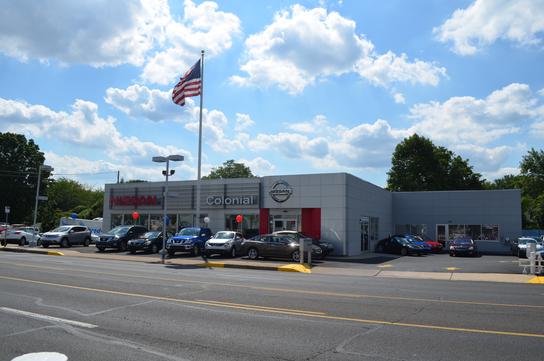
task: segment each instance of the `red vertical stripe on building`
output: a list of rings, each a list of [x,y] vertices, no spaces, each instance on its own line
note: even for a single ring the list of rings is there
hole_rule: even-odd
[[[259,233],[262,234],[268,234],[269,232],[269,209],[267,208],[260,208],[259,219],[259,224],[260,222],[259,229]]]
[[[301,221],[301,232],[313,238],[317,239],[321,238],[321,208],[302,208]]]

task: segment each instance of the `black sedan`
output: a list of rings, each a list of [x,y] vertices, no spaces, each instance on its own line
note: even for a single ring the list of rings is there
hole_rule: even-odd
[[[399,254],[403,256],[408,255],[424,255],[428,253],[428,251],[425,247],[415,244],[404,237],[395,235],[379,241],[376,247],[376,252],[381,253],[390,253]]]
[[[147,232],[139,238],[127,241],[127,248],[130,252],[132,254],[136,253],[136,251],[144,251],[150,253],[157,253],[161,248],[162,250],[163,242],[162,232],[158,231],[151,231]]]
[[[454,240],[450,243],[449,250],[450,256],[465,255],[473,256],[477,257],[479,254],[476,243],[472,239],[468,238],[459,238]]]

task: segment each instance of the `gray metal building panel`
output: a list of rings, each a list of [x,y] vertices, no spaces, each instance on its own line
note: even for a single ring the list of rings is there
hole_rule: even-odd
[[[465,191],[393,192],[393,226],[397,224],[427,224],[430,238],[436,238],[436,224],[499,224],[500,239],[508,237],[512,239],[518,237],[521,233],[521,193],[519,189],[509,190]]]
[[[375,217],[379,218],[378,233],[378,239],[386,238],[391,232],[392,226],[392,195],[389,191],[353,176],[348,174],[347,179],[347,216],[346,221],[348,249],[346,255],[358,255],[361,251],[361,225],[360,221],[362,217]],[[368,250],[373,251],[375,246],[376,241],[370,241]]]

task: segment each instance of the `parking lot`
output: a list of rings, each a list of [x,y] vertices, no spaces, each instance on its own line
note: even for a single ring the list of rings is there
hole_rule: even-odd
[[[371,253],[360,257],[331,257],[325,260],[313,260],[313,266],[321,268],[347,268],[371,270],[382,270],[416,272],[449,272],[519,274],[523,271],[518,265],[518,258],[511,256],[485,255],[478,257],[450,257],[448,253],[434,254],[429,254],[425,256],[398,256],[389,254]],[[150,261],[159,259],[159,255],[139,252],[135,255],[131,255],[127,252],[119,252],[115,250],[107,250],[103,252],[98,252],[95,246],[91,245],[90,247],[74,246],[68,249],[85,254],[110,254],[129,258],[134,257],[143,258]],[[260,259],[259,262],[264,265],[279,262],[287,264],[292,262],[285,260],[278,260]],[[188,254],[176,254],[173,259],[202,259],[199,257],[194,257]],[[229,257],[212,256],[209,260],[230,261]],[[237,261],[255,262],[243,257],[237,257]],[[63,248],[49,247],[50,250],[63,250]]]

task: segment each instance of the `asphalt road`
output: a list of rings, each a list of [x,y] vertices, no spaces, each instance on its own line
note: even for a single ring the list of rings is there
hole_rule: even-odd
[[[0,360],[9,360],[25,353],[49,351],[63,354],[72,360],[397,360],[544,360],[544,287],[537,285],[371,278],[227,269],[190,268],[130,262],[21,254],[1,253],[0,258]]]

